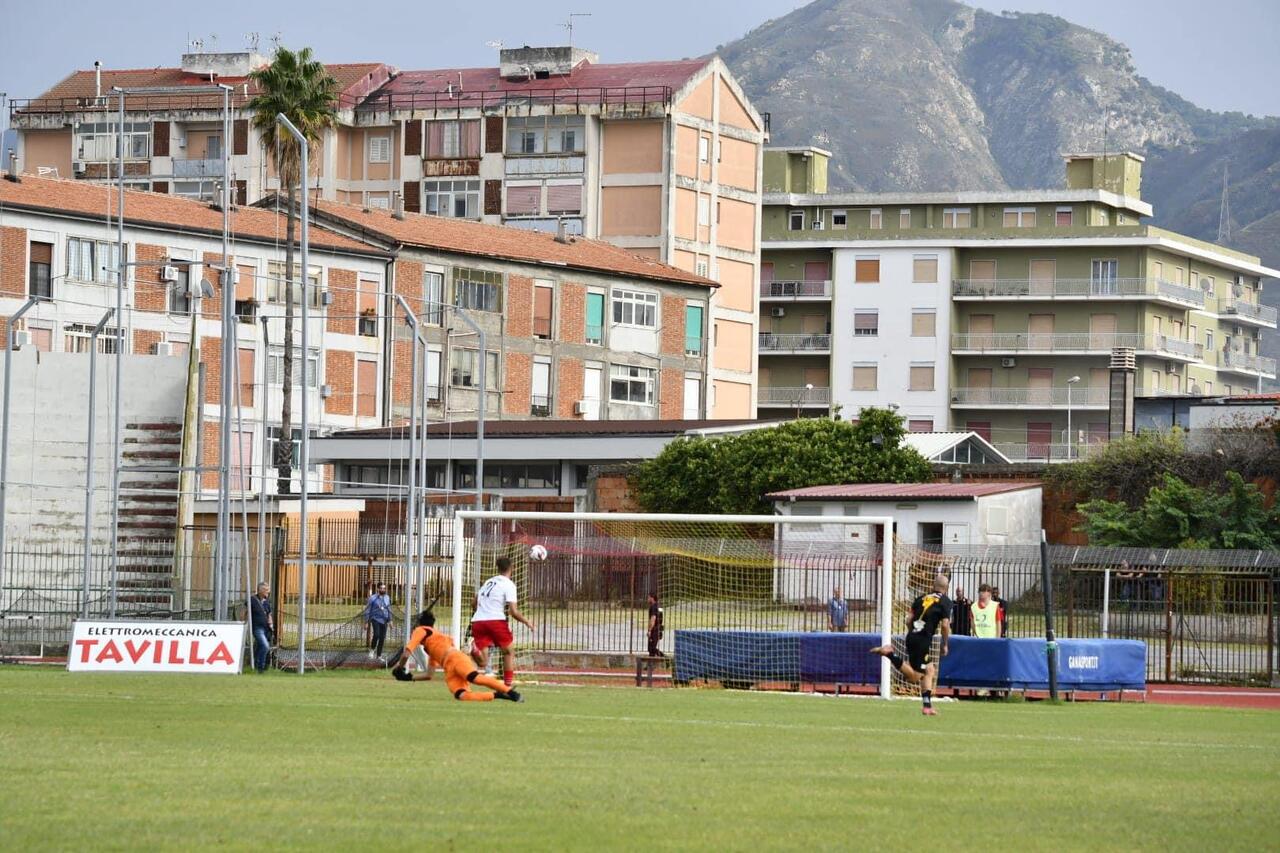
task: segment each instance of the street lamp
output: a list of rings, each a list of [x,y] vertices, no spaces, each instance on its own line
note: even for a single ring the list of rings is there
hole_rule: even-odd
[[[1072,386],[1080,381],[1081,377],[1077,375],[1070,377],[1067,381],[1067,460],[1071,462],[1073,454],[1072,413]]]
[[[796,419],[800,419],[800,410],[802,402],[807,402],[808,393],[812,391],[815,386],[811,383],[806,383],[806,384],[797,395],[794,402],[796,413]]]

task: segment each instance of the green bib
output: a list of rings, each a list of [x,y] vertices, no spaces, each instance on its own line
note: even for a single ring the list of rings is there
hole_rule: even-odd
[[[975,601],[970,607],[972,616],[973,636],[981,638],[996,638],[1000,635],[997,620],[998,605],[993,601],[988,603],[984,609],[979,602]]]

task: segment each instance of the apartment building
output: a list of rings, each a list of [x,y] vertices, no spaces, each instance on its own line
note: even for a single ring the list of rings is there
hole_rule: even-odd
[[[313,154],[316,167],[310,182],[318,198],[389,210],[402,203],[405,211],[597,238],[721,283],[706,318],[715,350],[709,355],[709,417],[745,417],[754,414],[758,299],[761,151],[768,129],[719,58],[621,64],[600,63],[590,51],[566,47],[502,49],[498,67],[402,72],[378,63],[327,66],[340,84],[337,125]],[[254,93],[245,76],[267,60],[252,52],[185,55],[180,68],[145,71],[78,71],[38,99],[15,101],[11,110],[21,169],[94,180],[112,175],[109,159],[115,150],[113,86],[189,86],[216,81],[236,86],[230,177],[238,200],[252,202],[280,186],[243,106]],[[221,173],[220,96],[137,95],[126,99],[126,177],[138,188],[209,198]]]
[[[42,352],[88,353],[92,329],[117,302],[116,196],[111,188],[91,183],[24,175],[0,177],[0,317],[8,318],[32,296],[42,300],[23,317],[20,345]],[[163,359],[192,358],[193,344],[202,387],[199,439],[203,464],[217,465],[222,341],[221,315],[222,213],[200,201],[128,190],[125,203],[124,261],[128,266],[123,317],[113,317],[96,341],[99,353],[114,353],[122,325],[126,353]],[[379,325],[358,325],[339,311],[356,300],[380,300],[390,257],[384,250],[316,226],[311,231],[307,388],[301,388],[300,317],[295,322],[292,443],[300,439],[299,418],[305,404],[313,433],[383,425],[386,402],[380,383],[386,356]],[[236,207],[230,217],[238,376],[231,449],[232,489],[258,492],[250,477],[264,446],[280,440],[279,412],[283,399],[284,221],[271,210]],[[200,480],[206,495],[216,490],[216,474],[207,471]],[[312,488],[323,489],[324,472],[317,467],[307,475]],[[176,480],[156,490],[172,492],[176,486]]]
[[[762,238],[759,408],[762,416],[843,409],[848,417],[865,405],[896,406],[914,430],[972,429],[1013,459],[1064,459],[1108,438],[1108,359],[1117,346],[1135,351],[1139,395],[1230,394],[1254,390],[1277,375],[1275,361],[1259,354],[1260,334],[1277,326],[1276,310],[1259,303],[1263,277],[1280,276],[1255,257],[1148,225],[1152,207],[1140,198],[1142,157],[1129,153],[1067,155],[1065,188],[1045,190],[935,193],[834,193],[826,188],[827,151],[805,147],[766,150]]]

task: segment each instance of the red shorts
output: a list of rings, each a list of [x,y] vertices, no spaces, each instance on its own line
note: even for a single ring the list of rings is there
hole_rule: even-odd
[[[513,642],[513,637],[507,622],[503,620],[485,620],[470,623],[474,645],[476,649],[482,651],[493,645],[503,649],[509,647]]]

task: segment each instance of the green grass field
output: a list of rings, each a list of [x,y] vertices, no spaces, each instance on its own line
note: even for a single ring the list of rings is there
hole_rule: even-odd
[[[1005,849],[1256,849],[1274,844],[1280,824],[1280,715],[1271,712],[1123,704],[943,703],[938,718],[922,718],[916,703],[702,690],[529,686],[524,705],[452,701],[441,682],[403,684],[375,674],[269,675],[263,677],[74,675],[58,670],[6,667],[0,675],[0,845],[7,849],[228,847],[614,849],[986,849],[994,836]]]

